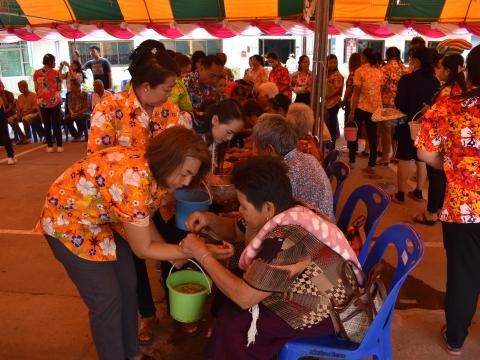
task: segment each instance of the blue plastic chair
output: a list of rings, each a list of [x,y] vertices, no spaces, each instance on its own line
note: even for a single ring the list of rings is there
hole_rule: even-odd
[[[350,167],[345,163],[341,161],[337,161],[330,164],[326,169],[326,174],[332,183],[334,177],[336,180],[336,187],[333,196],[333,207],[334,213],[336,216],[336,210],[340,196],[341,191],[344,185],[345,181],[348,176],[350,172]]]
[[[390,289],[385,301],[361,343],[357,344],[332,336],[291,340],[285,345],[279,355],[278,360],[295,360],[301,357],[312,356],[323,358],[361,359],[370,356],[378,360],[392,360],[391,347],[391,324],[396,300],[399,292],[410,271],[415,268],[424,255],[424,245],[418,234],[412,226],[404,224],[395,224],[386,229],[377,240],[364,265],[364,270],[367,274],[375,264],[379,263],[389,245],[393,244],[397,251],[397,267],[390,285]]]
[[[358,257],[359,262],[363,265],[368,253],[369,247],[379,221],[381,217],[390,205],[392,199],[384,190],[377,186],[371,184],[367,184],[359,187],[352,192],[345,203],[337,223],[337,225],[345,234],[351,221],[356,206],[359,202],[363,202],[366,206],[367,212],[364,228],[366,238]]]
[[[330,150],[324,159],[324,168],[327,169],[332,164],[337,161],[340,156],[340,151],[338,150]]]

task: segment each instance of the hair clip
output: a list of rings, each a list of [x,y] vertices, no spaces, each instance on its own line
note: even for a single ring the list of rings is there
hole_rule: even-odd
[[[157,49],[155,46],[153,49],[152,47],[151,53],[155,55],[156,55],[157,51]]]

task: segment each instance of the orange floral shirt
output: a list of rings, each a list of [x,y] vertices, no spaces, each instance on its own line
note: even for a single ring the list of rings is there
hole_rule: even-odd
[[[116,261],[116,248],[112,230],[113,226],[126,222],[141,226],[148,226],[150,219],[150,214],[160,207],[163,196],[167,191],[158,187],[151,173],[143,150],[118,146],[110,148],[93,154],[84,159],[77,162],[63,173],[49,189],[37,228],[41,232],[58,239],[74,254],[84,259],[92,261]]]
[[[328,76],[327,80],[327,84],[326,107],[327,109],[331,109],[341,102],[342,95],[344,83],[344,78],[339,71],[335,71]],[[329,98],[329,94],[339,90],[342,90],[335,96]]]
[[[129,90],[115,94],[110,97],[105,98],[95,107],[95,111],[92,115],[87,148],[87,155],[108,147],[120,145],[125,146],[134,146],[142,149],[146,148],[149,139],[171,126],[180,125],[191,128],[191,123],[180,116],[180,112],[177,106],[169,100],[160,106],[154,108],[151,118],[142,107],[131,87]]]
[[[33,79],[36,86],[37,94],[37,101],[38,105],[42,108],[52,108],[57,106],[62,103],[62,99],[58,88],[61,83],[60,73],[56,70],[48,66],[44,66],[43,68],[36,70],[33,76]]]
[[[382,107],[382,99],[381,90],[383,82],[383,72],[379,69],[368,64],[364,64],[354,72],[354,86],[361,88],[357,108],[367,112],[372,113],[376,110]]]
[[[395,99],[397,92],[398,83],[401,77],[411,71],[398,60],[392,60],[381,68],[383,75],[382,98],[383,107],[388,108],[395,108]]]
[[[422,126],[415,143],[418,148],[430,152],[440,152],[443,156],[443,162],[447,180],[447,186],[443,208],[440,214],[440,220],[445,222],[464,223],[480,223],[480,97],[473,97],[466,99],[460,99],[448,98],[443,101],[435,103],[422,119]]]

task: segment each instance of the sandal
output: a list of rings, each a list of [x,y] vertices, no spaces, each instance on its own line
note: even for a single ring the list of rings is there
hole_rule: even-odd
[[[414,200],[418,202],[424,202],[425,199],[422,197],[420,198],[415,195],[414,191],[410,191],[409,193],[408,191],[408,196]]]
[[[201,329],[198,321],[193,323],[180,323],[180,326],[182,330],[185,335],[191,337],[195,336],[199,333]]]
[[[146,318],[139,317],[138,328],[138,339],[140,344],[142,345],[146,345],[148,344],[153,340],[154,336],[154,329],[158,321],[157,317],[154,314],[153,316]]]
[[[397,204],[403,205],[404,203],[405,205],[405,200],[400,200],[396,197],[396,193],[390,195],[391,201]]]
[[[434,226],[436,224],[437,220],[431,220],[427,219],[425,212],[423,212],[421,213],[416,215],[413,219],[414,222],[417,223],[430,226]]]

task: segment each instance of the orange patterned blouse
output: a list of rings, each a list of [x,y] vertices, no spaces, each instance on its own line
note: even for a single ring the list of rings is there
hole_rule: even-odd
[[[91,126],[89,134],[89,139],[87,147],[87,155],[108,147],[120,145],[125,146],[134,146],[140,148],[145,149],[150,138],[160,133],[167,128],[176,125],[183,125],[191,128],[191,125],[183,123],[180,117],[180,112],[177,106],[170,100],[159,106],[154,109],[151,118],[142,107],[131,87],[130,90],[118,93],[103,99],[96,107],[91,119]]]
[[[447,180],[447,186],[443,208],[440,214],[440,220],[445,222],[464,223],[480,223],[480,97],[472,97],[465,99],[446,99],[433,105],[431,109],[422,117],[422,127],[415,143],[418,148],[430,152],[440,152],[443,156],[443,162]]]
[[[49,189],[37,228],[38,231],[58,239],[74,254],[84,259],[92,261],[116,261],[116,247],[111,227],[125,222],[148,227],[151,213],[160,207],[164,195],[167,191],[158,187],[151,173],[143,150],[117,146],[95,153],[77,162],[63,173]]]

